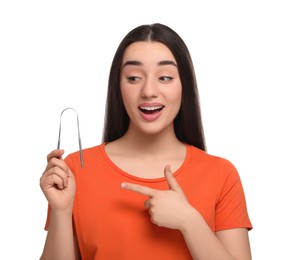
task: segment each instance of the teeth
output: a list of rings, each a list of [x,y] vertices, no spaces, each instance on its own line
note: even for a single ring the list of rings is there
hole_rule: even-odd
[[[158,106],[156,107],[140,107],[140,109],[149,111],[158,110],[162,108],[162,106]]]

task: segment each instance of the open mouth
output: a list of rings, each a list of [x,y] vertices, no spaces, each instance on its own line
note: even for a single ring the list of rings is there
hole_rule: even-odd
[[[153,107],[139,107],[139,110],[144,113],[147,114],[153,114],[161,111],[164,107],[165,106],[155,106]]]

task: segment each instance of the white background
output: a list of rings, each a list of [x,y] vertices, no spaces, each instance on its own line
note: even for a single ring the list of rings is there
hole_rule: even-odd
[[[56,148],[60,113],[66,107],[71,106],[78,110],[83,147],[86,148],[101,143],[108,73],[114,53],[120,41],[129,30],[141,24],[159,22],[166,24],[178,32],[188,45],[194,62],[199,87],[208,152],[231,160],[238,168],[245,190],[249,212],[254,228],[250,233],[253,259],[289,259],[288,244],[288,201],[289,197],[288,180],[288,127],[289,47],[288,32],[289,18],[286,0],[258,1],[203,1],[131,1],[127,0],[119,1],[2,1],[0,3],[0,92],[1,133],[0,240],[0,259],[38,259],[42,250],[46,234],[43,229],[45,221],[47,204],[39,186],[39,179],[46,165],[46,154]],[[76,131],[71,136],[63,131],[63,147],[69,152],[78,149]],[[71,121],[75,130],[75,118],[66,116],[66,127]]]

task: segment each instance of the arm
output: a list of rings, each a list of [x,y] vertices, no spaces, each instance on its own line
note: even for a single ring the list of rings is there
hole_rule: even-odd
[[[229,230],[220,231],[215,234],[213,233],[201,215],[193,208],[191,208],[191,213],[187,216],[181,231],[185,240],[189,250],[192,256],[197,259],[205,259],[224,260],[228,259],[249,260],[251,259],[251,255],[248,234],[248,230],[245,228],[227,229]]]
[[[73,259],[77,260],[80,259],[79,251],[76,237],[73,235],[72,214],[68,212],[59,213],[51,211],[50,214],[50,222],[43,253],[40,259],[43,260]]]
[[[165,176],[169,185],[170,189],[163,191],[157,190],[142,186],[130,183],[123,183],[122,187],[145,195],[151,197],[145,201],[145,207],[148,208],[151,216],[151,221],[156,225],[180,230],[184,238],[191,255],[194,259],[215,260],[238,259],[251,260],[249,242],[246,229],[234,229],[218,232],[215,234],[209,227],[206,222],[198,211],[190,205],[182,189],[177,182],[171,172],[170,167],[165,167]]]
[[[59,150],[55,150],[49,154],[47,158],[48,164],[40,180],[40,186],[50,205],[50,218],[48,232],[43,252],[40,259],[45,260],[68,260],[66,259],[76,260],[80,259],[80,257],[76,239],[73,234],[73,227],[72,218],[73,204],[75,193],[75,182],[73,174],[61,157],[65,151]]]
[[[227,249],[231,254],[238,255],[238,259],[252,259],[250,245],[248,233],[248,229],[244,228],[236,228],[234,229],[230,229],[216,232],[216,236],[218,237],[221,242]]]

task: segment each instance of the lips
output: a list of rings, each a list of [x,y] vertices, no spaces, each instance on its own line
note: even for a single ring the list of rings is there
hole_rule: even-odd
[[[161,111],[163,108],[163,106],[159,106],[145,107],[141,106],[143,107],[139,107],[139,110],[144,113],[147,114],[151,114]]]
[[[139,111],[140,109],[141,115],[146,121],[153,121],[159,118],[161,114],[164,107],[164,105],[157,103],[145,103],[138,106]]]

